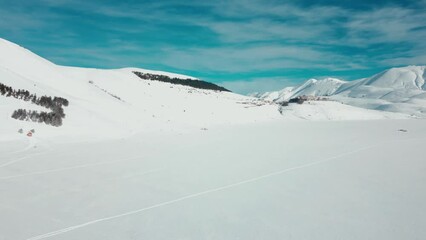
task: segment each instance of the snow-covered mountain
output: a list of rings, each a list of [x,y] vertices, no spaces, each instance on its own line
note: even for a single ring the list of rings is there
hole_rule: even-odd
[[[384,71],[371,77],[352,81],[345,81],[333,78],[326,78],[322,80],[311,79],[296,87],[288,87],[276,92],[269,92],[260,94],[253,95],[260,98],[278,102],[282,101],[286,101],[292,98],[304,95],[319,96],[328,96],[332,99],[351,105],[371,109],[405,113],[420,117],[426,117],[426,88],[425,79],[426,77],[425,66],[407,66],[409,67],[394,68]]]
[[[13,88],[16,94],[11,97],[0,93],[0,138],[9,140],[18,136],[17,129],[36,129],[38,136],[54,136],[52,137],[83,135],[93,138],[115,137],[149,131],[186,131],[190,129],[204,129],[219,125],[231,125],[288,119],[332,120],[402,118],[406,116],[378,111],[371,111],[346,105],[327,102],[319,102],[309,107],[295,106],[283,109],[273,102],[220,90],[216,85],[198,80],[192,77],[172,73],[135,68],[114,69],[108,70],[59,66],[37,55],[26,49],[6,40],[0,39],[0,85]],[[355,95],[355,87],[362,88],[353,82],[348,83],[332,78],[320,81],[312,79],[297,88],[287,88],[280,92],[265,94],[262,98],[275,100],[286,99],[298,95],[331,95],[339,91]],[[58,109],[50,99],[41,104],[40,96],[64,98],[70,103],[62,107],[57,114],[65,114],[62,126],[57,128],[37,122],[38,120],[52,117],[40,116],[40,112],[55,114]],[[200,87],[213,87],[217,90],[209,90],[185,86],[191,81],[195,81],[189,85]],[[31,121],[22,121],[11,118],[12,112],[17,119],[22,114]],[[418,80],[415,86],[424,86],[424,81]],[[14,114],[19,109],[32,112]],[[349,91],[344,88],[353,84]],[[378,86],[385,84],[377,81]],[[26,90],[17,94],[19,89]],[[56,119],[47,121],[56,123]],[[372,85],[371,81],[363,80]],[[353,111],[361,114],[351,114]],[[408,81],[403,82],[408,86]]]

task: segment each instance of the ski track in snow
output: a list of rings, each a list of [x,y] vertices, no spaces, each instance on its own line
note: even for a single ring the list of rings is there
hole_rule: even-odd
[[[24,157],[20,157],[22,158],[15,159],[11,161],[1,164],[0,167],[1,168],[14,164],[14,163],[19,162],[28,158],[30,157],[26,156]]]
[[[119,162],[139,159],[142,157],[131,157],[131,158],[115,160],[111,161],[100,162],[96,163],[86,164],[68,167],[54,169],[42,171],[28,173],[16,175],[1,177],[0,176],[0,180],[4,180],[29,176],[38,175],[43,175],[43,174],[59,172],[69,170],[82,168],[96,166],[110,164],[116,163]],[[12,164],[13,162],[9,163]],[[22,160],[24,159],[19,159]]]
[[[13,160],[2,164],[0,164],[0,168],[2,168],[13,164],[29,158],[32,157],[36,156],[43,155],[43,153],[36,153],[29,156],[26,156],[16,159]]]
[[[385,144],[386,143],[381,143],[372,145],[337,155],[332,157],[317,161],[281,170],[257,177],[245,180],[231,184],[219,187],[196,193],[164,202],[120,214],[94,220],[85,223],[72,226],[67,228],[61,229],[40,235],[29,238],[25,240],[35,240],[44,239],[59,235],[78,229],[102,222],[136,214],[153,209],[169,205],[189,199],[198,197],[212,193],[236,187],[249,183],[255,182],[261,180],[271,177],[279,175],[292,171],[309,167],[320,164],[340,158],[346,156],[350,155]]]
[[[28,145],[28,146],[20,150],[18,150],[11,152],[5,153],[9,155],[3,156],[5,155],[1,156],[5,158],[10,158],[14,156],[12,155],[23,153],[31,149],[31,144]],[[13,160],[14,161],[7,162],[3,164],[0,165],[0,168],[11,164],[8,163],[13,162],[17,162],[21,160]],[[29,156],[26,156],[22,158],[27,158]],[[34,155],[38,155],[37,153]],[[24,159],[20,159],[22,160]]]

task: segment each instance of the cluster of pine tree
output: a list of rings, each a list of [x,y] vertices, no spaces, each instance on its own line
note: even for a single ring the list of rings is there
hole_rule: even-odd
[[[12,87],[0,83],[0,94],[7,97],[11,97],[19,99],[26,101],[30,101],[34,104],[47,108],[51,110],[51,112],[43,112],[31,111],[23,109],[19,109],[14,111],[11,117],[18,120],[38,122],[42,123],[43,122],[49,125],[56,126],[62,126],[62,119],[65,118],[65,114],[63,108],[69,105],[69,103],[67,99],[59,97],[54,97],[44,96],[38,97],[34,94],[31,94],[29,91],[20,89],[15,91]]]
[[[0,84],[0,94],[3,95],[7,95],[5,96],[9,97],[13,94],[14,90],[12,88],[1,83]]]
[[[212,83],[200,80],[187,79],[173,78],[163,75],[146,73],[143,73],[135,71],[133,73],[142,79],[147,80],[151,80],[164,82],[181,85],[188,86],[200,89],[212,90],[221,91],[225,91],[230,92],[230,90]]]
[[[58,127],[62,125],[62,118],[63,118],[59,113],[53,112],[54,111],[48,113],[46,112],[40,112],[22,109],[18,109],[18,110],[13,111],[12,118],[19,120],[25,121],[29,121],[43,123],[54,126]]]

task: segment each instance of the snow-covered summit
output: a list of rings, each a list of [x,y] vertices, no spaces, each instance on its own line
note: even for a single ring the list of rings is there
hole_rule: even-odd
[[[425,70],[426,66],[406,66],[408,67],[392,68],[382,72],[374,76],[363,81],[363,85],[379,87],[385,88],[400,89],[426,90],[425,80],[426,76]]]
[[[324,78],[326,79],[319,80],[315,79],[311,79],[307,81],[303,84],[296,88],[292,91],[293,95],[301,96],[302,95],[324,96],[326,96],[334,94],[345,82],[339,79],[333,78]]]
[[[289,95],[291,95],[294,89],[294,87],[287,87],[283,89],[278,91],[261,93],[256,93],[250,94],[250,96],[260,98],[271,101],[273,101],[277,99],[288,99],[289,97]]]

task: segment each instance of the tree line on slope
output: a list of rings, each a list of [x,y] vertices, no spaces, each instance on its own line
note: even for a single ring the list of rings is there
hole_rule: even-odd
[[[11,97],[25,101],[30,102],[36,105],[44,107],[51,110],[51,112],[41,112],[22,109],[18,109],[13,112],[11,117],[18,120],[27,121],[31,121],[36,122],[43,123],[57,127],[62,125],[62,119],[65,118],[65,114],[63,108],[68,106],[70,102],[66,99],[61,97],[56,97],[44,96],[38,97],[27,90],[20,89],[16,90],[9,86],[0,83],[0,94],[7,97]]]
[[[151,80],[156,81],[165,82],[173,84],[188,86],[200,89],[212,90],[219,91],[223,91],[230,92],[230,90],[212,83],[200,80],[187,79],[175,78],[177,77],[172,78],[168,76],[164,75],[156,74],[144,73],[136,71],[132,72],[140,78],[146,80]]]

